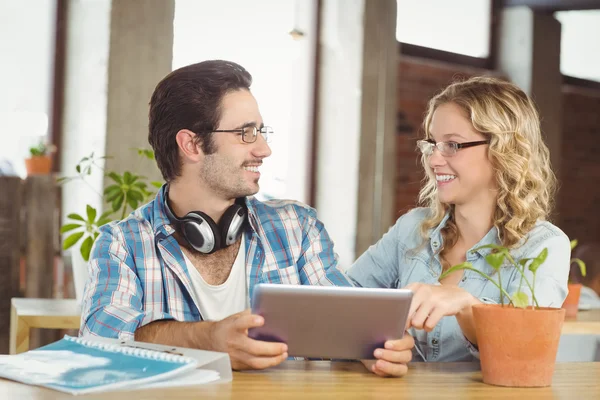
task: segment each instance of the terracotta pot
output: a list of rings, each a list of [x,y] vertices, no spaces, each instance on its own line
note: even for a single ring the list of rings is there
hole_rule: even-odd
[[[578,312],[579,303],[582,284],[568,284],[568,290],[569,292],[562,306],[566,311],[566,317],[571,318],[576,317]]]
[[[46,175],[50,173],[52,168],[52,158],[49,156],[35,156],[30,158],[25,159],[26,169],[28,175],[37,175],[44,174]]]
[[[562,326],[564,320],[565,310],[561,308],[521,309],[508,306],[482,304],[473,306],[473,313],[480,356],[483,381],[488,384],[513,387],[543,387],[551,385]]]

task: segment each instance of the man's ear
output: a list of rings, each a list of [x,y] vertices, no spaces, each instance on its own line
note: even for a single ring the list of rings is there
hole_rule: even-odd
[[[204,155],[201,149],[201,146],[199,146],[196,138],[196,134],[186,129],[182,129],[177,133],[176,137],[176,141],[178,145],[180,151],[184,159],[188,159],[191,161],[198,161],[202,159]]]

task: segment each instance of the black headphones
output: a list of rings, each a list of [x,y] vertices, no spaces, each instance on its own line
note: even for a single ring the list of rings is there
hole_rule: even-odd
[[[221,218],[219,224],[215,223],[211,217],[200,211],[194,211],[190,212],[182,218],[178,218],[171,209],[168,203],[168,185],[165,190],[164,201],[166,212],[170,221],[175,227],[176,230],[182,233],[186,241],[196,250],[201,253],[210,254],[228,246],[236,242],[241,235],[245,224],[247,213],[244,204],[244,199],[239,199],[231,206],[227,209]]]

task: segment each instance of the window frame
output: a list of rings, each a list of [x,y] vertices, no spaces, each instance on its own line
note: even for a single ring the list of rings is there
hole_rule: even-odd
[[[502,5],[502,0],[491,0],[490,13],[491,11],[490,19],[489,52],[488,56],[484,58],[471,56],[432,48],[398,41],[399,47],[399,54],[409,56],[428,59],[438,61],[467,66],[482,69],[492,70],[496,68],[497,48],[497,41],[499,24],[498,24],[500,12]]]

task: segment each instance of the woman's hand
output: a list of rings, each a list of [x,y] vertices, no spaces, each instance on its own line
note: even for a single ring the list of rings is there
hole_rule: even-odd
[[[446,285],[433,285],[418,283],[411,283],[404,288],[414,292],[406,328],[413,327],[417,329],[423,329],[428,332],[432,331],[438,322],[445,316],[454,316],[462,314],[466,311],[470,313],[471,306],[480,302],[476,298],[465,290],[456,286]]]
[[[412,349],[415,343],[413,338],[406,332],[402,339],[394,340],[389,340],[385,342],[384,349],[375,349],[374,354],[375,360],[361,360],[367,369],[377,375],[383,377],[403,377],[408,371],[408,364],[412,358]]]

